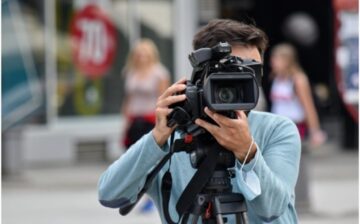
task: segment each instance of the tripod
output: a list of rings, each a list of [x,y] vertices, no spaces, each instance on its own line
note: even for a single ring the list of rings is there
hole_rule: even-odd
[[[224,149],[216,142],[207,143],[203,139],[199,139],[197,146],[190,157],[192,157],[191,163],[194,168],[199,168],[200,161],[204,162],[201,156],[216,151],[218,154],[216,161],[213,161],[216,165],[209,179],[199,193],[195,197],[191,206],[183,216],[181,223],[186,224],[191,215],[191,223],[196,224],[201,216],[202,223],[207,224],[223,224],[227,222],[227,219],[222,215],[235,215],[236,224],[248,224],[247,209],[245,200],[242,194],[232,192],[231,178],[235,178],[235,174],[227,168],[235,166],[235,158],[234,154]]]
[[[207,224],[223,224],[227,222],[226,218],[223,217],[223,215],[234,214],[237,224],[247,224],[248,220],[247,213],[246,214],[247,209],[244,198],[241,194],[237,193],[231,193],[231,187],[230,176],[234,176],[228,172],[230,171],[222,170],[216,170],[208,183],[201,193],[197,195],[191,208],[189,213],[185,214],[183,218],[181,223],[186,224],[191,214],[192,218],[191,223],[196,224],[201,215],[202,223]]]

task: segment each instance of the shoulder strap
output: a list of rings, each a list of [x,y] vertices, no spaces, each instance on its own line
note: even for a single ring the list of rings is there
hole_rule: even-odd
[[[171,164],[171,158],[169,164],[169,168],[167,171],[164,175],[162,179],[161,189],[162,199],[163,210],[166,221],[169,224],[175,224],[177,223],[173,222],[171,217],[169,213],[169,204],[172,186],[172,178],[170,170]],[[176,147],[178,142],[181,142],[182,144],[182,140],[178,140],[174,142],[174,132],[171,136],[170,145],[171,143],[171,153],[174,153],[178,147]]]
[[[139,193],[137,198],[135,202],[126,204],[119,209],[119,213],[122,215],[127,215],[133,208],[138,202],[141,198],[147,191],[150,188],[151,184],[156,176],[160,170],[162,168],[172,155],[172,152],[169,153],[165,155],[165,156],[159,163],[148,175],[145,182],[144,186]]]
[[[161,190],[162,198],[162,202],[164,214],[166,221],[169,224],[175,224],[177,223],[173,222],[171,216],[170,218],[169,209],[169,204],[171,191],[172,185],[172,178],[171,174],[168,169],[168,171],[164,174],[162,181]]]

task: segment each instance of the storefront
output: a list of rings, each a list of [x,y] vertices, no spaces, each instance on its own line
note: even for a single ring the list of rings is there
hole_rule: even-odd
[[[21,156],[25,166],[35,164],[59,162],[71,163],[81,160],[106,160],[116,158],[122,151],[119,142],[123,130],[123,123],[120,111],[123,96],[124,78],[122,73],[129,50],[139,38],[149,38],[153,40],[159,49],[160,59],[170,72],[172,80],[191,74],[191,67],[186,55],[191,51],[191,41],[198,24],[196,15],[197,7],[196,1],[188,0],[110,0],[103,1],[83,0],[71,1],[67,0],[51,0],[47,1],[13,1],[8,4],[20,10],[8,12],[20,23],[28,25],[22,27],[22,33],[27,43],[31,44],[38,41],[40,45],[30,51],[37,67],[36,77],[41,86],[39,96],[43,98],[42,104],[37,107],[42,108],[42,113],[35,115],[36,119],[20,121],[20,129],[15,129],[19,136],[16,141],[21,140]],[[13,126],[16,122],[9,122],[9,127],[3,130],[3,134],[14,131]],[[34,33],[41,33],[43,37],[39,40],[35,39]],[[6,77],[12,76],[9,71]]]
[[[334,27],[335,10],[341,10],[331,2],[323,3],[315,3],[309,0],[299,2],[256,0],[231,1],[225,0],[108,0],[104,1],[88,0],[68,0],[30,1],[11,1],[11,5],[8,19],[16,18],[17,23],[11,23],[14,32],[20,28],[22,40],[29,45],[31,53],[23,69],[34,75],[29,89],[34,91],[23,92],[24,99],[30,98],[31,112],[43,111],[32,116],[27,113],[16,117],[7,124],[9,128],[18,123],[25,123],[21,130],[22,147],[25,164],[56,162],[74,162],[84,159],[114,159],[122,152],[119,143],[123,125],[120,111],[123,95],[123,78],[122,73],[129,50],[140,37],[152,38],[159,49],[161,61],[169,69],[173,81],[184,76],[190,77],[191,67],[187,59],[191,48],[192,37],[198,27],[215,18],[228,18],[242,20],[251,23],[255,21],[270,36],[270,47],[281,41],[288,41],[295,45],[299,51],[302,65],[308,74],[312,84],[321,118],[338,120],[338,116],[343,116],[341,99],[354,101],[354,92],[358,91],[358,86],[352,85],[359,80],[351,77],[347,86],[349,90],[344,98],[338,93],[336,77],[340,77],[340,70],[335,70],[335,52],[334,45],[336,36],[342,29]],[[268,93],[268,55],[266,53],[263,82],[264,90]],[[9,55],[14,55],[11,50],[3,53],[4,60]],[[12,105],[13,96],[5,100],[3,95],[3,101]],[[3,41],[16,39],[12,35],[7,35]],[[24,118],[33,118],[30,122]],[[358,109],[358,105],[350,107]],[[351,16],[358,15],[356,11]]]

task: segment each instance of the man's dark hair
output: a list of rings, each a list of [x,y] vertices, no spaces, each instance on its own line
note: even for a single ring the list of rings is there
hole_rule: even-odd
[[[227,42],[233,46],[235,45],[252,46],[256,47],[259,51],[260,55],[263,56],[268,44],[268,39],[266,34],[256,26],[228,19],[216,19],[210,21],[207,25],[203,27],[198,31],[194,37],[193,42],[193,46],[194,50],[201,48],[208,47],[212,47],[221,42]]]

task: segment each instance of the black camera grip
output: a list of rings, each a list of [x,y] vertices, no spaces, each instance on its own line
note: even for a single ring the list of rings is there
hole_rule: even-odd
[[[171,112],[167,117],[167,127],[171,127],[170,128],[174,126],[175,124],[176,126],[176,120],[174,118],[174,113],[176,112],[175,110]]]
[[[181,126],[184,125],[189,124],[189,121],[191,121],[191,117],[190,116],[186,111],[185,109],[179,106],[176,106],[173,111],[167,116],[168,122],[167,120],[167,125],[168,127],[172,127],[177,124]]]

